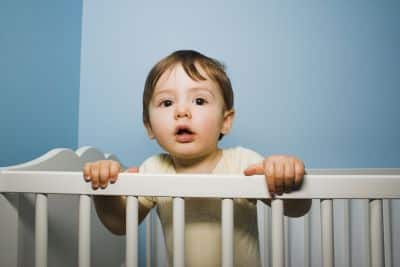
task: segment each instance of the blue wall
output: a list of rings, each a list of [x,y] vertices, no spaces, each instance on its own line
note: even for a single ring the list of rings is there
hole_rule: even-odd
[[[332,2],[310,1],[306,4],[289,1],[249,1],[244,5],[242,1],[172,1],[157,3],[136,3],[126,0],[116,2],[96,1],[84,3],[80,104],[79,145],[94,145],[117,154],[126,164],[137,165],[150,155],[160,151],[156,144],[147,139],[141,121],[141,94],[147,72],[156,61],[176,49],[191,48],[222,60],[227,66],[235,91],[237,115],[232,134],[223,139],[222,146],[243,145],[254,149],[265,155],[277,153],[288,153],[297,155],[305,161],[307,167],[317,168],[366,167],[400,167],[400,89],[400,55],[399,51],[400,43],[400,1],[347,1],[341,0]]]
[[[155,142],[148,140],[141,121],[141,96],[146,75],[156,61],[177,49],[195,49],[225,62],[235,90],[237,116],[232,133],[224,138],[221,145],[225,147],[240,145],[252,148],[265,155],[280,153],[294,154],[303,159],[307,168],[400,167],[400,70],[399,66],[400,58],[400,1],[339,0],[335,1],[255,1],[184,1],[136,2],[128,0],[114,1],[98,0],[84,2],[82,29],[82,52],[79,123],[79,146],[91,145],[116,154],[127,165],[139,165],[146,157],[161,151]],[[144,266],[143,226],[141,227],[140,266]]]
[[[0,167],[24,162],[35,158],[56,147],[67,147],[75,149],[77,145],[79,92],[82,0],[53,1],[49,0],[29,1],[2,0],[0,4],[0,127]]]

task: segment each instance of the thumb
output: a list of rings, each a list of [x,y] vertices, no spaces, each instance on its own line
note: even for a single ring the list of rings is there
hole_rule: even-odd
[[[125,172],[130,173],[138,173],[139,172],[139,168],[137,167],[131,167],[127,169],[126,168]]]
[[[259,175],[264,174],[264,169],[263,164],[261,161],[260,163],[254,164],[249,166],[248,168],[244,170],[244,174],[247,176],[254,175]]]

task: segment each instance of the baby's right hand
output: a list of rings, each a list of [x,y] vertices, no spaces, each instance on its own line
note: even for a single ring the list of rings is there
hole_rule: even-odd
[[[108,183],[115,183],[118,177],[119,172],[121,171],[121,167],[119,162],[111,160],[102,160],[94,162],[86,163],[83,170],[84,180],[92,183],[92,187],[95,191],[99,186],[104,190],[108,185]]]

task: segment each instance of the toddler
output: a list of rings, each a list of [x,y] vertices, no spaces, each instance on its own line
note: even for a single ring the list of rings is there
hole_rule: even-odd
[[[190,173],[265,175],[267,189],[273,194],[287,193],[301,185],[305,170],[303,162],[293,156],[277,155],[264,158],[254,151],[241,147],[222,149],[218,147],[218,142],[231,130],[235,114],[233,107],[233,90],[229,79],[221,63],[198,52],[189,50],[174,52],[157,63],[148,74],[143,94],[143,122],[149,138],[156,140],[165,153],[150,157],[138,168],[127,169],[132,172],[159,174]],[[185,202],[185,266],[221,266],[221,203],[220,199],[187,198]],[[245,199],[234,199],[234,228],[235,266],[261,266],[259,251],[256,202]],[[104,225],[114,234],[125,234],[125,196],[95,196],[94,200],[98,216]],[[172,199],[167,197],[139,197],[139,221],[143,219],[152,207],[156,207],[163,229],[170,266],[172,266]],[[106,188],[109,183],[115,183],[121,168],[118,162],[106,160],[86,164],[83,173],[86,181],[91,182],[93,188]],[[304,201],[284,201],[285,215],[296,216],[303,215],[310,206]]]

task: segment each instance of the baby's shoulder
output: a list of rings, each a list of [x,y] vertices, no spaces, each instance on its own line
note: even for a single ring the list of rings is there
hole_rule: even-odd
[[[226,149],[224,149],[223,154],[223,163],[224,169],[231,169],[236,170],[233,172],[240,172],[240,173],[249,166],[253,164],[259,163],[263,158],[261,155],[253,150],[239,146],[237,147]]]
[[[171,158],[169,154],[168,154],[163,153],[151,156],[144,161],[141,165],[139,169],[140,174],[141,173],[165,173],[172,168],[173,168],[173,163]]]
[[[248,148],[238,146],[232,148],[224,149],[224,157],[230,158],[231,159],[235,161],[247,160],[248,161],[258,161],[263,159],[263,157],[257,152]]]

